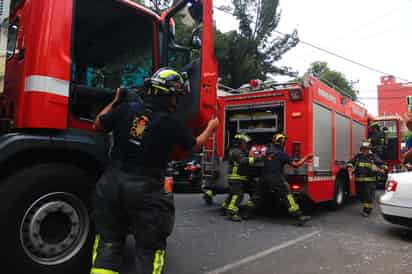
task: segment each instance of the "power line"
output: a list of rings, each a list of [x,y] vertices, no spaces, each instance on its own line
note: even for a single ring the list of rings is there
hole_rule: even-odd
[[[300,43],[304,44],[311,47],[323,52],[341,59],[356,65],[381,74],[388,75],[394,75],[386,72],[372,67],[353,60],[333,52],[323,48],[317,46],[311,43],[301,40],[300,39]],[[402,81],[408,82],[412,82],[410,80],[396,76],[393,76],[396,78]],[[287,35],[283,33],[275,30],[274,32],[275,32],[283,36]]]
[[[395,74],[388,73],[379,69],[374,68],[343,56],[326,49],[320,47],[308,42],[299,39],[300,43],[301,43],[308,46],[328,54],[333,56],[351,63],[369,70],[380,74],[388,75],[392,75],[397,79],[407,82],[411,82],[411,81],[405,78],[400,77],[393,75]],[[234,16],[234,14],[222,8],[218,7],[215,6],[214,8],[231,15]],[[276,30],[273,32],[275,32],[283,36],[287,35],[283,33]]]

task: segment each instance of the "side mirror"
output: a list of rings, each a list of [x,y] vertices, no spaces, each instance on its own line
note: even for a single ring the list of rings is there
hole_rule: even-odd
[[[193,48],[196,49],[200,49],[202,46],[201,29],[203,28],[199,27],[192,32],[192,34],[191,43]]]
[[[387,127],[383,127],[383,131],[388,131],[388,128]]]
[[[189,8],[189,12],[194,21],[198,22],[196,23],[201,23],[203,19],[203,1],[201,0],[191,0],[191,5]]]

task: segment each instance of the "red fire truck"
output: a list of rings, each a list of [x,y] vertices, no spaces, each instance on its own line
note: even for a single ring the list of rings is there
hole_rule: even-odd
[[[285,133],[288,139],[286,149],[295,160],[310,153],[314,155],[314,159],[298,169],[290,169],[286,171],[292,192],[300,198],[305,199],[309,198],[311,202],[331,202],[335,208],[340,207],[348,196],[355,195],[354,181],[350,181],[346,168],[346,163],[359,149],[361,141],[367,138],[367,131],[369,119],[365,108],[343,96],[314,77],[308,77],[301,83],[290,83],[282,84],[271,82],[260,83],[253,80],[254,85],[246,85],[240,89],[220,94],[218,101],[221,124],[217,134],[217,152],[221,159],[230,146],[232,138],[236,132],[249,133],[257,146],[268,144],[275,133]],[[400,163],[400,130],[399,119],[381,119],[382,127],[390,127],[387,139],[389,145],[385,151],[391,151],[384,159],[389,160],[393,163]]]
[[[128,87],[142,85],[143,79],[161,66],[169,65],[179,69],[186,68],[190,77],[191,94],[182,99],[177,115],[191,126],[195,132],[200,130],[215,112],[216,104],[217,64],[214,55],[213,37],[212,0],[179,0],[161,16],[129,0],[13,0],[3,2],[5,11],[10,10],[10,16],[3,15],[0,44],[7,46],[7,54],[1,55],[5,72],[0,77],[5,83],[0,95],[0,211],[2,252],[2,267],[20,273],[86,273],[90,266],[93,230],[89,217],[91,192],[107,160],[110,140],[107,135],[94,132],[92,123],[96,115],[113,97],[116,88],[120,86]],[[172,19],[178,12],[186,12],[188,6],[191,17],[203,28],[194,32],[193,39],[198,47],[203,43],[200,59],[192,60],[191,48],[179,46],[173,34]]]

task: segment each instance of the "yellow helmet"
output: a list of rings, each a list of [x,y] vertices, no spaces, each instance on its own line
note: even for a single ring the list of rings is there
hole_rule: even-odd
[[[145,82],[147,89],[147,95],[155,96],[170,95],[184,95],[188,93],[188,89],[185,81],[183,75],[176,71],[172,69],[167,67],[163,67],[158,70],[148,79]]]
[[[272,139],[272,142],[275,144],[282,144],[287,138],[284,134],[278,133],[279,134],[275,134]]]

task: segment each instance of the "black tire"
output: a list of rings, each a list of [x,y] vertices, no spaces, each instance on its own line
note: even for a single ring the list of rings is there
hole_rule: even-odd
[[[94,230],[89,218],[91,193],[95,184],[94,179],[90,177],[83,171],[75,166],[61,163],[49,163],[47,164],[40,164],[23,169],[12,175],[1,185],[1,194],[7,197],[1,212],[2,232],[0,237],[3,251],[7,251],[2,256],[2,262],[6,262],[11,267],[3,268],[16,271],[7,273],[27,273],[46,274],[57,273],[61,274],[76,273],[83,274],[90,273],[92,247],[94,235]]]
[[[337,210],[341,208],[344,204],[346,200],[347,194],[345,188],[345,181],[343,177],[339,176],[336,179],[335,190],[333,199],[330,203],[330,205],[333,210]]]

